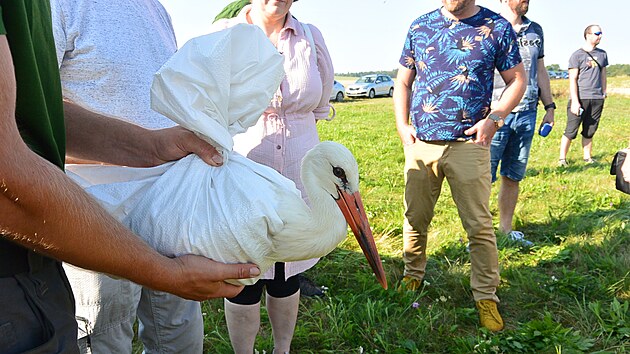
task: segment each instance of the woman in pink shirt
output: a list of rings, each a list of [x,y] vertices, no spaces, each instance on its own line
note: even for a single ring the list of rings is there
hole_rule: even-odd
[[[314,26],[301,23],[290,14],[289,10],[294,0],[251,0],[251,4],[244,7],[235,18],[220,20],[213,25],[214,30],[224,29],[239,23],[249,23],[259,26],[285,58],[284,67],[286,75],[272,101],[257,123],[246,132],[234,137],[235,150],[254,161],[271,167],[293,181],[302,193],[304,200],[308,202],[300,177],[300,163],[305,154],[319,142],[316,124],[317,120],[324,119],[329,120],[330,106],[329,99],[334,79],[332,62],[320,31]],[[253,352],[255,339],[260,325],[260,300],[264,286],[266,286],[266,304],[273,331],[275,353],[289,353],[297,316],[300,292],[297,275],[315,265],[318,259],[304,261],[285,263],[278,263],[256,284],[246,287],[237,297],[225,300],[225,315],[231,342],[236,354]]]

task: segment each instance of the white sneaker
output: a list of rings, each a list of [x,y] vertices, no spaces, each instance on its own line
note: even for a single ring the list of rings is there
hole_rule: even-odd
[[[523,233],[519,231],[512,231],[507,235],[510,240],[518,242],[520,244],[525,247],[530,247],[534,245],[534,243],[524,238],[524,233]]]

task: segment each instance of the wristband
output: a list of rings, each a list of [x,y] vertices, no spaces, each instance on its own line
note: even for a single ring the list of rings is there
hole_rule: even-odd
[[[544,109],[547,110],[551,108],[556,109],[556,105],[555,102],[552,102],[552,103],[545,105],[544,104]]]

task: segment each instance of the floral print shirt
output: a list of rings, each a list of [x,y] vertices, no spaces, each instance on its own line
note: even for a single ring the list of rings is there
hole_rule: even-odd
[[[519,64],[521,60],[515,34],[510,23],[499,15],[483,7],[476,14],[464,20],[455,20],[445,17],[439,9],[421,16],[411,24],[400,59],[400,64],[416,72],[410,105],[410,116],[417,133],[417,138],[424,141],[454,141],[471,139],[464,132],[489,114],[493,88],[493,77],[495,68],[500,72],[510,69]]]

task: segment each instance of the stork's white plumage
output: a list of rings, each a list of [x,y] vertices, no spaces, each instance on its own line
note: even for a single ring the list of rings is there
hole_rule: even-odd
[[[347,235],[347,220],[380,283],[386,288],[385,276],[359,193],[358,165],[350,151],[342,145],[334,142],[320,142],[302,160],[302,179],[312,207],[307,206],[294,184],[275,171],[245,158],[235,153],[231,154],[226,165],[219,167],[208,166],[195,156],[178,161],[146,191],[141,199],[123,221],[127,225],[162,253],[176,255],[187,253],[199,254],[226,263],[252,262],[258,265],[263,273],[275,263],[310,259],[324,256],[332,251]],[[236,281],[246,285],[253,284],[257,278]],[[223,186],[213,185],[219,180]]]
[[[304,158],[302,162],[301,178],[312,206],[308,208],[301,198],[291,198],[281,202],[287,205],[280,210],[280,214],[285,223],[285,227],[277,233],[269,236],[272,238],[273,250],[269,255],[272,260],[285,262],[320,257],[332,251],[347,235],[347,220],[353,232],[381,285],[386,289],[387,285],[381,261],[379,257],[359,193],[359,174],[357,162],[351,152],[343,145],[329,141],[318,143]]]

